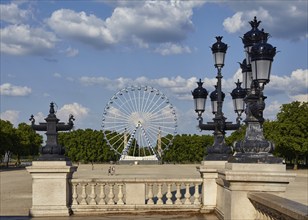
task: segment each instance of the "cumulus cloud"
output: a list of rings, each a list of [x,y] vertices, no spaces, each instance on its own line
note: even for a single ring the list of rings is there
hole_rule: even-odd
[[[107,77],[91,77],[85,76],[78,79],[80,83],[85,86],[93,86],[98,85],[113,91],[118,90],[131,85],[148,85],[162,89],[178,99],[185,100],[192,100],[191,91],[197,86],[196,82],[200,80],[196,77],[185,78],[181,76],[171,77],[164,77],[155,79],[151,79],[146,77],[130,78],[125,78],[121,77],[116,79],[112,79]],[[284,94],[290,100],[307,101],[307,89],[308,87],[307,82],[308,70],[299,69],[294,71],[288,76],[284,76],[272,75],[271,77],[270,86],[265,86],[265,94],[272,96]],[[235,83],[238,79],[242,82],[242,76],[241,69],[239,69],[229,78],[223,78],[222,80],[223,92],[228,93],[232,91],[236,87]],[[203,86],[207,89],[209,93],[213,91],[217,81],[216,77],[209,78],[205,77],[201,79],[204,82]]]
[[[16,86],[9,83],[5,83],[1,85],[0,84],[0,89],[1,95],[8,96],[26,96],[30,94],[32,90],[31,89],[31,88],[24,86],[25,87],[20,86]]]
[[[78,12],[68,9],[60,9],[52,13],[51,17],[46,20],[48,24],[58,35],[79,41],[92,46],[98,49],[105,49],[120,43],[132,43],[142,48],[149,48],[149,44],[168,44],[159,46],[156,51],[164,55],[184,53],[191,52],[188,47],[176,45],[176,43],[183,41],[194,28],[191,18],[193,14],[193,8],[204,4],[204,1],[142,1],[133,3],[118,1],[113,3],[115,6],[112,15],[104,20],[92,14],[88,14],[84,11]]]
[[[182,46],[177,44],[169,43],[163,43],[165,44],[161,44],[156,50],[155,48],[155,52],[159,53],[164,56],[168,55],[179,54],[187,53],[191,53],[191,49],[187,46]]]
[[[278,95],[285,94],[292,100],[296,100],[301,101],[305,96],[307,102],[308,88],[308,69],[302,70],[304,69],[297,69],[290,74],[290,76],[284,76],[272,75],[271,77],[270,86],[267,86],[266,89],[267,92],[273,95]]]
[[[265,29],[265,31],[270,30],[270,34],[276,38],[281,38],[293,40],[307,39],[307,1],[295,0],[293,1],[283,1],[280,5],[275,1],[250,1],[249,4],[243,4],[239,2],[234,1],[226,2],[236,13],[230,17],[226,18],[223,23],[225,30],[231,33],[237,32],[238,33],[245,31],[249,25],[248,22],[252,20],[255,15],[258,19],[262,21],[261,27]],[[288,27],[286,32],[286,27]]]
[[[227,32],[232,33],[234,33],[240,30],[241,30],[241,28],[245,26],[245,24],[243,20],[242,21],[243,12],[238,12],[231,17],[226,18],[223,23],[224,28]]]
[[[199,79],[195,77],[185,78],[181,76],[171,77],[164,77],[156,79],[150,79],[146,77],[139,77],[134,79],[132,78],[125,78],[121,77],[116,79],[112,79],[105,77],[85,77],[80,77],[79,81],[82,85],[87,86],[91,86],[98,85],[113,91],[122,89],[128,86],[133,85],[147,85],[151,86],[156,87],[165,91],[169,94],[179,99],[184,100],[191,100],[192,96],[191,97],[191,92],[197,85],[196,83]],[[216,83],[216,78],[203,78],[205,88],[209,89],[209,91],[214,90],[214,86]],[[223,80],[223,87],[224,85],[227,91],[231,86],[234,87],[233,78],[228,80]]]
[[[2,22],[3,21],[13,24],[18,24],[28,19],[28,18],[31,14],[30,11],[20,9],[16,3],[11,3],[9,4],[0,4],[1,17],[0,17]]]
[[[68,120],[69,115],[72,114],[73,114],[76,119],[78,118],[78,120],[85,118],[87,116],[88,116],[90,110],[87,108],[78,103],[75,102],[71,104],[66,104],[57,111],[57,117],[62,119],[63,120]]]
[[[61,9],[52,13],[51,17],[47,21],[48,25],[58,34],[61,36],[66,37],[80,41],[86,44],[90,44],[92,46],[96,48],[100,48],[102,49],[108,47],[116,42],[110,31],[106,26],[106,22],[92,14],[88,15],[84,12],[76,12],[72,10],[68,9]]]
[[[34,115],[34,118],[37,124],[41,122],[45,122],[45,118],[48,117],[43,114],[45,113],[39,112],[38,113]],[[31,123],[30,121],[29,124]]]
[[[9,121],[16,126],[18,121],[19,113],[21,112],[14,110],[8,110],[4,112],[1,112],[0,117],[2,120],[6,120]]]
[[[23,55],[27,54],[38,55],[43,55],[48,54],[49,50],[54,48],[57,41],[56,37],[53,33],[45,31],[41,28],[33,28],[28,25],[19,24],[21,25],[10,25],[0,30],[1,40],[1,52],[13,55]]]
[[[121,5],[115,8],[111,17],[106,20],[107,25],[117,38],[121,39],[134,37],[146,42],[164,43],[167,42],[177,42],[185,39],[188,33],[193,30],[193,25],[191,18],[193,13],[192,8],[202,4],[202,2],[180,1],[141,1],[143,2],[132,6],[128,5],[124,6]]]

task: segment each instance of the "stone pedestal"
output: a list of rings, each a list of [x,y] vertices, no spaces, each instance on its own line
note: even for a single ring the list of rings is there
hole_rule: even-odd
[[[144,205],[145,203],[145,195],[146,191],[145,187],[145,183],[127,183],[126,186],[126,204],[129,205]]]
[[[71,161],[33,161],[32,165],[31,167],[27,167],[27,171],[32,175],[32,207],[29,213],[30,216],[68,216],[71,214],[71,210],[69,206],[70,200],[71,191],[69,181],[72,177],[73,172],[77,171],[77,167],[72,166]]]
[[[261,164],[239,163],[226,163],[225,170],[220,170],[218,173],[217,185],[218,183],[217,198],[217,213],[220,213],[220,218],[225,219],[256,219],[256,211],[247,196],[248,192],[264,192],[273,193],[277,195],[284,193],[289,182],[294,180],[295,174],[286,173],[286,167],[282,164]]]
[[[227,161],[201,161],[201,166],[197,167],[197,168],[200,173],[203,180],[203,185],[202,202],[203,206],[201,208],[201,212],[204,213],[210,213],[214,211],[217,205],[217,187],[216,180],[218,177],[218,170],[223,170]]]

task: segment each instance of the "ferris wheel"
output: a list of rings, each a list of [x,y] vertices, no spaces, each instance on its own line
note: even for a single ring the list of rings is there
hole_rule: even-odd
[[[174,108],[167,97],[157,89],[147,86],[131,86],[123,89],[114,94],[104,109],[102,123],[102,127],[105,139],[110,148],[120,155],[120,160],[132,161],[149,160],[153,160],[157,161],[161,159],[162,151],[171,145],[177,128],[177,120]]]

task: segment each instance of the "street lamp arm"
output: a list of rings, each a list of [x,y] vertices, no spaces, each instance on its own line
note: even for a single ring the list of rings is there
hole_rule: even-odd
[[[211,122],[206,123],[208,124],[203,124],[203,120],[199,120],[199,125],[198,127],[202,130],[215,130],[216,126],[215,123]]]
[[[231,122],[226,122],[225,126],[225,130],[236,130],[240,128],[240,122],[238,119],[236,124],[234,124]]]

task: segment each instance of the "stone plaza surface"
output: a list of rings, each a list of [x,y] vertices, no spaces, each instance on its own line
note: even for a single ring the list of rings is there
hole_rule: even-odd
[[[199,164],[181,165],[115,165],[115,175],[111,176],[108,176],[108,172],[109,164],[95,164],[94,166],[90,165],[79,165],[77,172],[73,174],[73,178],[199,178],[200,175],[196,168]],[[0,174],[1,188],[1,196],[0,219],[28,219],[27,216],[32,203],[31,192],[32,192],[31,185],[32,181],[31,176],[25,169],[11,169],[9,170],[2,170]],[[297,170],[299,171],[288,170],[287,172],[297,173],[295,181],[290,183],[284,196],[289,199],[308,205],[308,170]],[[188,213],[184,213],[177,215],[158,215],[158,214],[142,216],[143,215],[112,215],[96,217],[92,217],[89,219],[216,219],[215,216],[205,215],[192,215]],[[82,219],[84,218],[71,216],[71,217],[51,218],[53,219]],[[8,217],[10,216],[21,216],[19,217]]]

